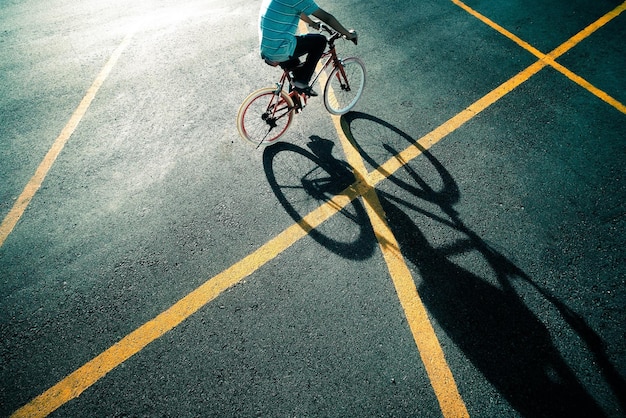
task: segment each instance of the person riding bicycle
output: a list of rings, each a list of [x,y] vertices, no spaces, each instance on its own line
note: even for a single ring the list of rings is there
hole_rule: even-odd
[[[327,43],[326,37],[321,34],[296,35],[299,19],[313,27],[319,29],[319,23],[312,20],[309,16],[314,16],[344,36],[349,40],[356,41],[357,35],[355,31],[346,29],[334,16],[320,8],[313,0],[263,0],[259,15],[259,29],[260,51],[261,57],[270,65],[292,70],[294,78],[293,85],[296,90],[311,96],[317,96],[316,92],[309,86],[309,82],[315,70],[317,63],[323,54]],[[307,53],[306,61],[301,65],[299,58]]]

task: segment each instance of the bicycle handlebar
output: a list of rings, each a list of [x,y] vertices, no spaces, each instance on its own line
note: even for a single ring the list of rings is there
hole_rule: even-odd
[[[327,42],[331,43],[340,38],[342,38],[347,39],[345,35],[343,35],[327,25],[321,22],[319,22],[319,31],[322,32],[326,32],[330,34],[331,36]],[[355,36],[351,41],[356,45],[357,45],[358,41],[358,36]],[[356,35],[356,31],[350,31],[353,33]]]

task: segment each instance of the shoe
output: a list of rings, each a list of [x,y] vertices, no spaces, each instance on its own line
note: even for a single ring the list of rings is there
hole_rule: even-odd
[[[318,96],[318,95],[308,84],[293,80],[295,81],[292,82],[294,90],[301,94],[304,94],[308,96],[313,97]]]

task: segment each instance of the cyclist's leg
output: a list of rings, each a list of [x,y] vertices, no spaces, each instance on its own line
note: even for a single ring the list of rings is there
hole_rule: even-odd
[[[303,65],[293,70],[294,80],[307,86],[315,70],[317,63],[323,54],[326,47],[327,41],[325,36],[321,34],[307,34],[296,37],[297,41],[296,47],[293,56],[295,58],[308,54]]]
[[[282,69],[287,71],[291,71],[300,66],[301,62],[299,58],[300,57],[294,57],[286,61],[280,62],[279,65]]]

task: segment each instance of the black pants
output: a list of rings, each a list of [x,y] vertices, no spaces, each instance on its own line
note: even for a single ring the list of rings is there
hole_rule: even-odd
[[[308,54],[303,65],[293,70],[294,80],[308,84],[315,70],[317,64],[324,52],[326,47],[327,41],[325,36],[321,34],[309,34],[296,36],[297,42],[296,47],[292,56],[290,59],[279,64],[284,69],[292,69],[300,64],[299,57]]]

